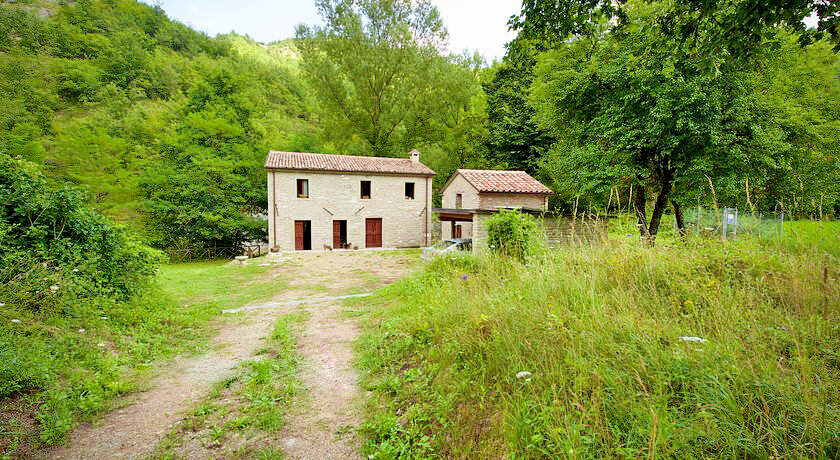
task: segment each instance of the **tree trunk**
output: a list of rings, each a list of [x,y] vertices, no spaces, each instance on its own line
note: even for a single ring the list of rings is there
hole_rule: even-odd
[[[647,227],[646,204],[645,187],[640,184],[634,190],[634,204],[640,236],[645,238],[649,238],[649,235]]]
[[[672,172],[668,169],[664,169],[661,180],[661,188],[656,200],[652,214],[649,229],[648,231],[651,244],[653,244],[660,225],[665,206],[666,206],[672,183]]]
[[[677,202],[671,197],[671,204],[673,208],[678,232],[681,238],[685,238],[686,234],[684,218],[681,208]]]

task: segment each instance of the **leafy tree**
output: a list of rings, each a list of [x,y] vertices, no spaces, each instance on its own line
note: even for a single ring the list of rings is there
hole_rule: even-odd
[[[179,125],[171,135],[162,141],[160,161],[149,169],[140,185],[145,200],[144,211],[154,230],[153,235],[156,244],[166,247],[240,247],[244,242],[264,239],[266,230],[264,222],[255,215],[265,211],[264,175],[261,168],[265,153],[261,143],[262,137],[252,124],[253,106],[252,99],[246,90],[252,83],[229,66],[221,65],[207,72],[205,79],[192,88]]]
[[[524,36],[557,43],[571,36],[586,36],[596,34],[605,24],[610,32],[621,33],[631,21],[630,17],[638,7],[656,12],[656,22],[664,38],[678,42],[678,48],[711,57],[719,54],[718,60],[752,54],[763,42],[776,26],[788,26],[799,32],[803,45],[820,39],[827,34],[840,47],[840,3],[822,0],[771,0],[758,4],[751,0],[728,0],[716,1],[694,0],[683,2],[663,2],[658,0],[625,1],[617,2],[606,0],[523,0],[521,13],[512,17],[509,24]],[[817,30],[806,30],[802,20],[814,13],[818,16]]]
[[[607,39],[595,44],[596,48],[588,60],[583,53],[584,43],[544,55],[538,68],[539,75],[534,86],[534,102],[540,112],[541,123],[569,141],[570,153],[582,159],[576,166],[589,165],[591,170],[610,171],[622,174],[606,184],[616,184],[623,177],[635,184],[635,202],[641,233],[652,238],[656,236],[661,218],[676,180],[697,164],[722,152],[718,141],[723,119],[724,83],[721,79],[703,73],[675,78],[659,65],[665,54],[651,56],[650,61],[637,60],[640,52],[656,54],[645,50],[647,43],[642,42],[644,34],[634,37],[634,45]],[[645,206],[647,187],[657,192],[652,213],[648,222]],[[595,158],[583,159],[594,154]]]
[[[536,172],[540,160],[553,142],[548,133],[533,121],[534,110],[527,100],[528,89],[533,82],[536,57],[544,48],[532,40],[517,38],[508,45],[508,51],[502,62],[494,65],[492,78],[483,85],[488,101],[487,118],[489,134],[487,145],[487,157],[490,162],[508,168],[525,170],[531,173]]]
[[[595,2],[526,2],[523,15],[511,20],[524,33],[552,43],[556,50],[541,55],[532,97],[541,124],[560,140],[553,151],[567,151],[569,156],[562,164],[579,172],[578,182],[585,183],[588,190],[603,194],[605,188],[617,184],[634,186],[634,202],[641,234],[653,240],[669,200],[676,214],[678,225],[683,225],[680,202],[692,194],[685,190],[697,190],[704,178],[732,187],[745,171],[765,171],[784,160],[786,149],[781,146],[767,106],[756,103],[747,70],[759,58],[776,30],[765,25],[795,18],[793,10],[758,17],[743,41],[723,33],[721,27],[730,23],[732,14],[747,14],[739,1],[705,7],[649,1],[641,1],[616,4]],[[654,193],[654,206],[649,221],[645,207],[649,191]],[[564,13],[564,20],[552,23],[545,18]]]
[[[302,68],[323,108],[324,123],[333,126],[331,138],[346,145],[356,143],[356,151],[386,156],[410,146],[428,121],[437,116],[445,99],[457,93],[442,91],[439,82],[453,67],[449,60],[439,54],[445,42],[446,32],[437,10],[428,0],[319,0],[317,4],[325,23],[324,27],[299,25],[297,45],[302,55]]]

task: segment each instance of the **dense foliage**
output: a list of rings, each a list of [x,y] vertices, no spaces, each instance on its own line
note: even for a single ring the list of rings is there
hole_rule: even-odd
[[[15,300],[39,308],[40,304],[48,301],[51,289],[72,289],[79,295],[104,295],[118,299],[127,299],[144,287],[162,259],[159,253],[141,244],[135,236],[85,206],[83,192],[68,186],[56,186],[49,183],[31,162],[0,155],[0,263],[0,277],[6,289],[18,296]]]
[[[483,222],[487,236],[487,243],[491,250],[507,256],[515,257],[519,260],[524,261],[538,252],[541,247],[543,238],[539,231],[536,220],[530,215],[514,210],[504,210],[495,214]]]
[[[308,91],[298,73],[294,47],[285,43],[263,47],[244,37],[229,35],[212,38],[168,19],[161,9],[131,0],[84,0],[61,3],[29,0],[0,8],[0,91],[5,96],[0,103],[0,151],[40,163],[50,176],[88,187],[95,207],[141,229],[147,240],[160,247],[236,246],[244,240],[260,240],[265,233],[255,216],[265,210],[265,189],[260,171],[267,149],[323,150],[318,129],[311,123]]]
[[[508,169],[524,170],[532,174],[536,172],[553,141],[549,133],[535,121],[535,109],[528,102],[528,93],[535,76],[536,57],[544,50],[540,42],[526,39],[516,39],[508,45],[508,53],[502,61],[495,63],[491,69],[491,76],[483,85],[488,98],[487,117],[488,131],[486,157],[489,163]]]
[[[331,128],[325,134],[344,153],[394,157],[414,148],[424,153],[423,161],[438,172],[439,186],[455,168],[478,164],[482,155],[485,135],[485,101],[480,82],[480,56],[443,54],[447,33],[436,8],[427,0],[322,0],[316,2],[325,24],[321,26],[299,26],[296,43],[302,55],[301,68],[319,103],[318,115],[321,123]]]
[[[511,21],[521,34],[509,47],[504,65],[525,67],[536,59],[536,69],[518,79],[529,87],[532,116],[520,123],[522,133],[532,132],[531,123],[548,134],[551,144],[536,162],[541,166],[538,173],[557,189],[559,205],[569,208],[580,199],[597,208],[616,207],[618,195],[638,213],[641,234],[655,237],[662,215],[671,207],[681,223],[681,208],[692,205],[735,206],[755,212],[780,212],[823,217],[840,209],[837,119],[840,112],[840,60],[822,31],[832,35],[833,12],[822,10],[820,31],[801,27],[811,2],[780,3],[770,10],[750,10],[743,1],[680,4],[643,0],[622,3],[538,0],[524,2],[523,13]],[[523,54],[523,43],[544,51]],[[504,155],[504,150],[491,146],[490,155]],[[649,216],[645,204],[653,199],[653,211]]]

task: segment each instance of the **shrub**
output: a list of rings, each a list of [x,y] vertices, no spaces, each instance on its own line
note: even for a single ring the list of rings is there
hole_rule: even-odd
[[[535,254],[542,247],[542,240],[535,219],[527,214],[513,210],[503,210],[494,215],[485,222],[489,247],[502,254],[517,258],[523,261],[528,257]]]
[[[117,299],[126,299],[143,286],[155,274],[157,265],[164,260],[161,253],[140,243],[136,237],[86,206],[83,191],[67,186],[52,186],[34,164],[22,159],[14,159],[6,155],[0,155],[0,253],[0,281],[21,286],[16,292],[44,293],[51,286],[65,287],[84,296],[103,295]],[[33,302],[43,299],[44,295],[33,295],[28,299]]]

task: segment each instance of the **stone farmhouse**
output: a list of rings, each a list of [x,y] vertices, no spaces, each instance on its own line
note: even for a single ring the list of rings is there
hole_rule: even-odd
[[[548,206],[548,196],[553,193],[550,189],[523,171],[483,170],[459,169],[445,184],[442,191],[442,207],[434,210],[439,216],[442,224],[441,235],[443,239],[456,238],[473,238],[473,247],[480,248],[483,243],[482,220],[500,209],[519,209],[526,212],[541,213],[546,211]]]
[[[269,247],[284,250],[302,250],[335,248],[418,247],[430,244],[432,226],[431,215],[433,170],[421,163],[419,151],[412,150],[406,158],[392,158],[270,151],[264,164],[267,171],[268,201]]]

